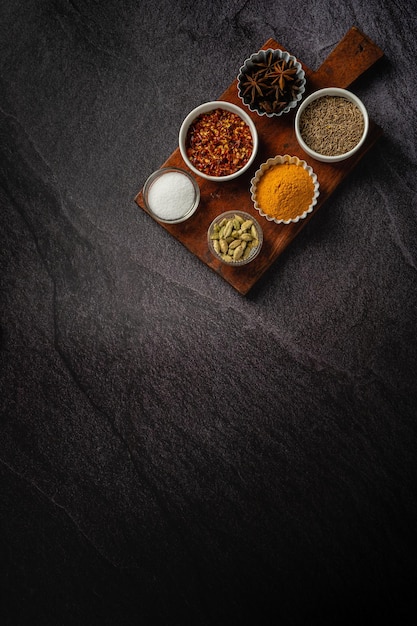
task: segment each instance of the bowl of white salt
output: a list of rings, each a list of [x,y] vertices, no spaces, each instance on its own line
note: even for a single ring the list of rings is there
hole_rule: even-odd
[[[300,146],[308,156],[318,161],[330,163],[344,160],[352,156],[364,145],[369,129],[369,119],[367,111],[361,100],[353,93],[345,89],[332,87],[315,91],[304,100],[298,109],[295,120],[295,132],[297,140]]]
[[[172,167],[163,167],[151,174],[146,181],[143,188],[143,197],[145,208],[150,215],[157,221],[168,224],[177,224],[183,222],[191,217],[195,212],[198,207],[200,200],[200,189],[196,180],[189,172],[180,168]]]

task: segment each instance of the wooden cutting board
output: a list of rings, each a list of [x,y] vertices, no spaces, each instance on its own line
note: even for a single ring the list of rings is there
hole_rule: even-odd
[[[358,163],[382,134],[382,129],[371,120],[368,137],[362,149],[350,158],[336,164],[322,163],[309,158],[299,146],[295,137],[294,124],[296,109],[277,118],[260,117],[242,104],[237,92],[237,78],[218,99],[234,103],[249,113],[255,124],[259,135],[259,149],[256,160],[248,172],[234,180],[218,183],[196,177],[201,193],[200,207],[188,221],[175,225],[168,225],[157,222],[201,260],[243,295],[247,293],[299,233]],[[253,207],[250,195],[250,180],[261,163],[278,154],[290,154],[306,160],[316,173],[320,184],[320,193],[316,207],[305,219],[293,224],[280,225],[267,221]],[[217,215],[227,210],[243,210],[253,215],[259,220],[264,232],[264,242],[261,252],[253,262],[241,267],[225,266],[209,252],[206,233],[211,222]],[[347,88],[383,56],[382,50],[354,26],[347,33],[317,71],[313,72],[300,61],[306,74],[306,95],[325,86]],[[161,167],[172,166],[186,168],[178,147]],[[262,48],[287,49],[272,39],[268,39]],[[135,202],[145,211],[141,189],[135,198]],[[256,51],[250,49],[247,56]]]

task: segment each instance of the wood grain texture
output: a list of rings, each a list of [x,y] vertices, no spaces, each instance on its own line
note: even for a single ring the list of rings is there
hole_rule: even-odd
[[[250,290],[318,211],[346,177],[356,166],[382,134],[382,129],[371,120],[368,136],[363,148],[349,159],[335,164],[322,163],[309,158],[299,146],[295,137],[294,124],[296,109],[278,118],[261,117],[244,107],[237,94],[237,78],[218,99],[234,103],[247,111],[255,123],[259,137],[259,148],[256,160],[248,172],[235,180],[219,183],[196,177],[201,190],[201,201],[197,212],[186,222],[175,225],[160,224],[202,261],[244,296]],[[290,154],[306,160],[316,173],[320,184],[320,193],[316,207],[305,219],[297,223],[286,225],[278,225],[262,218],[254,208],[250,195],[250,180],[262,162],[278,154]],[[239,267],[225,266],[209,252],[206,237],[207,230],[212,220],[220,213],[228,210],[244,210],[258,218],[264,232],[264,242],[261,252],[252,263]],[[316,72],[312,71],[300,60],[306,73],[307,93],[329,86],[347,88],[383,56],[382,50],[355,27],[352,27],[326,59]],[[161,167],[172,166],[186,168],[178,147]],[[261,48],[286,49],[273,39],[268,39]],[[136,203],[145,210],[141,188],[135,199]]]

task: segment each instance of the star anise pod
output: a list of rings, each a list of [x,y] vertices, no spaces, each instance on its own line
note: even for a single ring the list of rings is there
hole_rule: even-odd
[[[253,65],[259,68],[258,73],[261,74],[266,74],[273,69],[274,64],[273,59],[273,54],[274,53],[270,52],[267,58],[267,62],[261,62],[253,63]]]
[[[263,90],[266,86],[258,76],[257,73],[253,75],[246,75],[246,80],[242,84],[243,91],[242,94],[244,96],[250,92],[250,102],[253,104],[255,101],[257,96],[263,97],[265,95]]]
[[[278,84],[280,89],[283,94],[286,87],[286,83],[294,81],[294,79],[297,73],[297,69],[293,66],[291,60],[288,65],[283,61],[274,64],[272,69],[268,76],[272,85]]]

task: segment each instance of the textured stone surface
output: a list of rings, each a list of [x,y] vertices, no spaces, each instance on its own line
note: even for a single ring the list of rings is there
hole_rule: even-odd
[[[265,0],[217,2],[2,0],[0,11],[1,398],[0,447],[0,545],[2,600],[0,614],[3,625],[131,625],[201,626],[253,624],[377,624],[383,614],[394,624],[415,624],[417,431],[416,416],[417,293],[416,108],[415,15],[410,2],[269,2]],[[247,297],[243,298],[141,211],[132,200],[146,178],[176,148],[178,127],[189,109],[224,92],[244,59],[272,36],[315,70],[352,25],[358,26],[386,52],[386,58],[354,86],[373,118],[384,130],[383,138]]]

